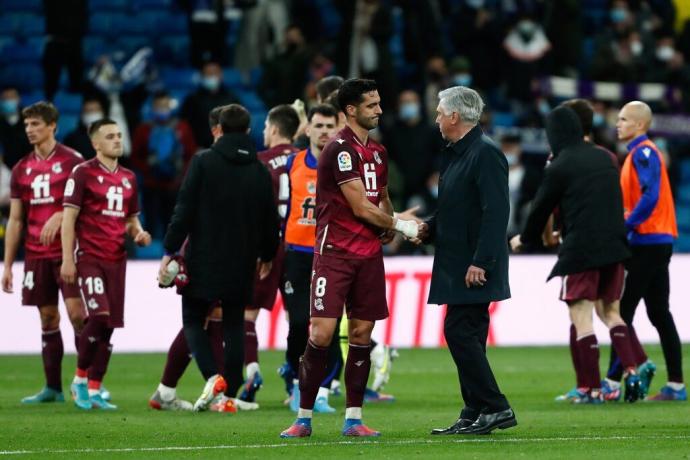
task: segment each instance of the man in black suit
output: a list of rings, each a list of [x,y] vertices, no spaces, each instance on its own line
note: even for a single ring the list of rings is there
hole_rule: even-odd
[[[489,325],[489,303],[510,298],[508,279],[508,249],[506,235],[509,213],[508,166],[505,156],[495,144],[485,136],[478,124],[484,105],[478,93],[470,88],[459,86],[440,91],[436,122],[443,137],[448,142],[447,151],[448,163],[440,178],[438,209],[434,216],[420,227],[420,237],[416,242],[435,244],[436,248],[428,303],[448,305],[444,326],[444,334],[458,371],[462,396],[465,404],[457,421],[448,428],[432,430],[432,434],[487,434],[497,428],[504,429],[517,425],[516,418],[505,397],[500,391],[486,356],[486,343]]]
[[[220,123],[223,134],[210,149],[202,151],[193,157],[178,195],[176,206],[163,243],[166,253],[161,262],[159,279],[165,279],[170,258],[179,251],[187,238],[185,257],[189,283],[182,290],[182,310],[184,334],[200,370],[207,383],[194,407],[196,411],[206,410],[214,398],[223,390],[225,394],[215,409],[222,412],[235,412],[237,408],[237,392],[243,383],[244,339],[244,308],[252,299],[255,271],[258,267],[261,280],[267,276],[279,243],[278,216],[269,172],[257,158],[255,146],[249,135],[250,115],[244,107],[231,103],[220,113]],[[225,351],[223,376],[218,375],[210,341],[204,327],[209,310],[219,299],[222,305],[223,329]]]

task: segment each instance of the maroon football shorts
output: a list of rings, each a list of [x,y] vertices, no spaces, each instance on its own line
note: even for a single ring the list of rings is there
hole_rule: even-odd
[[[562,279],[562,284],[560,300],[567,302],[571,302],[581,300],[588,300],[593,301],[601,299],[607,304],[621,299],[623,293],[625,277],[624,265],[620,262],[602,267],[578,273],[567,275]]]
[[[78,281],[85,306],[89,316],[107,314],[109,318],[109,327],[120,328],[124,326],[124,308],[126,265],[126,259],[117,262],[113,262],[90,258],[86,259],[80,259],[77,263]]]
[[[80,292],[77,284],[69,284],[62,281],[60,274],[61,262],[61,258],[42,258],[40,259],[26,259],[24,265],[24,277],[22,285],[22,304],[29,306],[49,306],[58,304],[58,291],[62,291],[63,299],[76,298],[80,298]]]
[[[345,307],[348,318],[372,321],[381,320],[387,318],[389,314],[387,306],[385,274],[382,256],[360,259],[347,259],[326,255],[314,254],[312,273],[310,304],[311,317],[340,318]]]
[[[281,244],[278,249],[275,257],[272,262],[272,268],[267,278],[260,280],[257,273],[255,280],[253,298],[251,305],[247,306],[248,309],[259,309],[272,310],[275,303],[278,289],[282,287],[284,258],[284,246]]]

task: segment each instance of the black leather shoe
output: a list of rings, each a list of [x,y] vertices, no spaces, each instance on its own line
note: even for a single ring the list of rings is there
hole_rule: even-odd
[[[459,418],[454,424],[446,428],[441,428],[433,429],[431,432],[432,435],[449,435],[458,434],[460,430],[461,430],[470,426],[474,423],[474,420],[465,418]]]
[[[517,425],[517,421],[513,410],[509,408],[509,409],[499,412],[488,414],[481,414],[476,421],[469,426],[458,431],[457,434],[473,434],[471,435],[487,434],[491,433],[494,429],[506,429]]]

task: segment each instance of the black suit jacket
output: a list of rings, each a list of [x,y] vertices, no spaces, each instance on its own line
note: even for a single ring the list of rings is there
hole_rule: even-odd
[[[476,126],[457,142],[447,147],[450,160],[440,179],[438,207],[437,212],[428,222],[430,229],[430,238],[436,246],[429,297],[429,304],[469,304],[503,300],[510,297],[508,274],[508,248],[506,235],[509,213],[508,170],[507,160],[498,147]],[[484,286],[466,288],[465,277],[470,264],[486,270],[487,281]]]
[[[253,141],[246,134],[225,134],[210,148],[194,156],[178,195],[176,206],[164,240],[164,247],[168,253],[174,253],[180,249],[184,241],[188,238],[185,256],[190,282],[184,289],[183,295],[209,300],[223,299],[244,306],[250,302],[258,257],[267,262],[273,259],[279,243],[279,231],[278,214],[274,198],[270,174],[263,164],[258,161]]]
[[[631,255],[627,247],[622,196],[617,166],[605,150],[584,141],[582,128],[576,114],[569,108],[561,107],[554,110],[546,119],[547,136],[555,158],[546,169],[543,181],[533,202],[521,239],[525,245],[540,245],[542,232],[550,214],[558,207],[563,241],[559,249],[558,260],[548,278],[568,275],[623,261]]]

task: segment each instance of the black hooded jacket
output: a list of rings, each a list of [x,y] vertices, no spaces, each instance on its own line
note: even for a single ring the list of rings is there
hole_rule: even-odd
[[[164,240],[164,247],[167,253],[177,252],[188,237],[185,255],[190,282],[183,290],[182,295],[208,300],[226,300],[239,307],[250,303],[257,260],[269,261],[273,259],[279,243],[279,231],[278,214],[273,195],[271,176],[265,166],[258,161],[254,144],[249,135],[233,133],[224,135],[209,149],[194,155],[179,193],[175,209]]]
[[[546,121],[547,136],[555,158],[546,169],[543,181],[534,200],[521,237],[522,244],[531,245],[541,244],[541,236],[550,214],[558,207],[562,224],[562,242],[558,254],[558,260],[548,278],[577,273],[623,261],[629,257],[624,224],[622,195],[619,182],[619,175],[616,167],[604,150],[584,141],[583,131],[577,115],[569,107],[559,107],[550,113]]]

